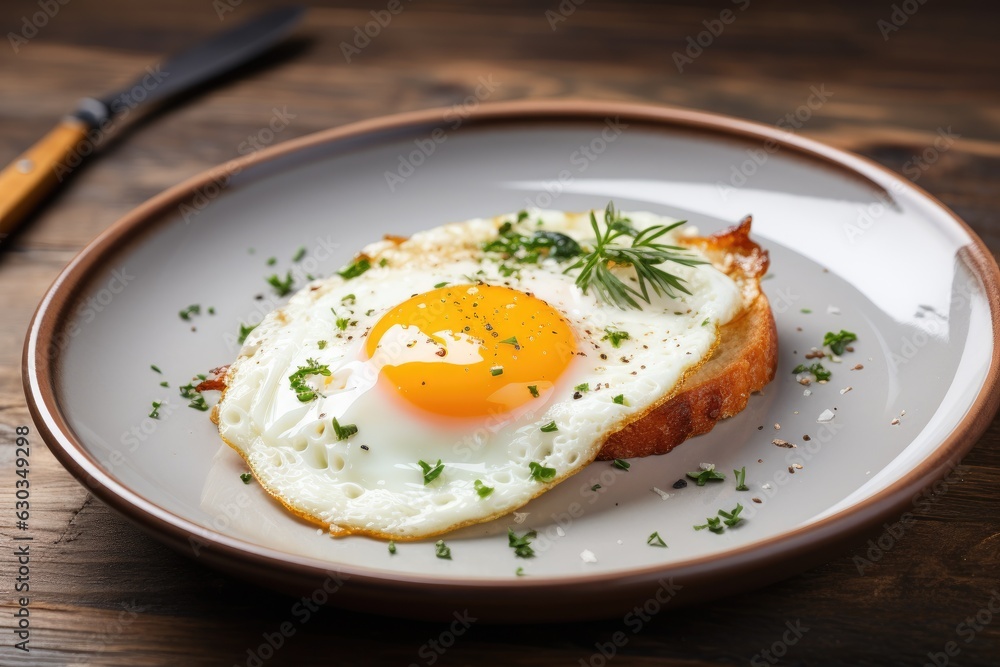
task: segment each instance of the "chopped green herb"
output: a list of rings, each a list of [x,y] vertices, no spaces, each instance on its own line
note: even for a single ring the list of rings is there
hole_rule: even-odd
[[[249,484],[253,478],[251,473],[242,473],[241,475],[240,473],[240,478],[243,482],[245,484]]]
[[[636,297],[650,304],[649,286],[656,295],[675,297],[679,293],[691,294],[683,284],[683,279],[660,268],[667,261],[686,266],[695,266],[706,262],[686,253],[684,248],[661,243],[656,240],[687,221],[681,221],[668,225],[654,225],[637,232],[631,225],[630,221],[615,210],[613,202],[609,202],[604,214],[606,229],[602,232],[592,211],[589,219],[596,238],[593,250],[569,268],[580,268],[576,283],[586,294],[592,286],[599,300],[615,305],[623,310],[629,308],[641,309]],[[611,270],[611,266],[620,267],[633,266],[639,289],[625,283]],[[632,238],[629,246],[617,243],[616,240],[624,236]]]
[[[806,308],[802,308],[800,311],[801,313],[806,314],[811,314],[813,311],[810,309]]]
[[[397,553],[397,548],[395,543],[392,539],[388,543],[388,550],[389,554],[393,555]]]
[[[438,540],[435,544],[436,553],[436,557],[443,559],[451,560],[451,553],[450,548],[446,546],[445,542],[442,540]]]
[[[345,331],[351,322],[349,318],[345,317],[338,317],[336,320],[336,325],[339,330]]]
[[[301,261],[305,256],[307,252],[306,247],[302,246],[297,250],[292,259],[293,262],[297,263]]]
[[[523,567],[518,567],[515,572],[516,576],[526,576]]]
[[[537,388],[537,385],[528,385],[528,389],[532,396],[533,397],[539,397],[539,392]]]
[[[628,405],[623,394],[620,394],[613,397],[613,403],[621,405]]]
[[[337,272],[343,279],[347,280],[355,278],[361,275],[371,268],[371,264],[369,259],[362,257],[343,267]]]
[[[698,530],[708,529],[714,533],[721,534],[726,529],[722,524],[722,520],[718,517],[706,518],[706,524],[700,525],[695,525],[693,529]]]
[[[152,409],[148,416],[154,419],[159,419],[159,415],[158,411],[162,404],[162,402],[156,401],[152,401]]]
[[[277,261],[276,257],[270,257],[266,260],[266,264],[269,266],[274,266],[277,262]]]
[[[541,482],[549,482],[554,479],[557,472],[555,468],[550,468],[542,466],[540,463],[534,462],[529,462],[529,468],[531,473],[531,477],[536,481]]]
[[[574,387],[574,390],[578,392],[587,392],[590,390],[589,383],[582,383]]]
[[[185,309],[179,311],[179,315],[181,319],[186,321],[190,321],[192,315],[196,315],[200,314],[200,305],[194,304],[196,305],[191,305]]]
[[[597,491],[597,490],[602,488],[603,487],[599,484],[595,484],[591,487],[591,491]]]
[[[491,367],[490,372],[492,376],[498,376],[503,374],[504,370],[502,366],[493,366],[495,367]]]
[[[215,315],[216,313],[215,308],[213,307],[208,307],[207,311],[209,315]]]
[[[725,525],[731,528],[740,523],[743,519],[739,516],[744,508],[741,504],[737,504],[735,508],[730,512],[719,510],[718,514],[721,516]]]
[[[738,471],[736,470],[733,471],[735,477],[736,485],[736,490],[741,491],[746,491],[750,488],[745,484],[746,468],[745,466]]]
[[[703,326],[703,327],[708,325],[710,321],[710,318],[706,318],[702,321],[701,326]]]
[[[709,481],[720,481],[725,479],[725,476],[717,471],[713,469],[690,472],[688,472],[686,476],[696,481],[697,486],[704,486]]]
[[[315,359],[310,358],[306,360],[307,366],[300,366],[289,378],[290,386],[294,390],[299,401],[304,402],[309,402],[317,398],[317,392],[311,388],[306,383],[306,378],[311,375],[319,375],[328,377],[332,375],[327,365],[318,363]]]
[[[375,311],[375,309],[368,309],[365,313],[365,315],[370,317]]]
[[[793,374],[808,372],[814,375],[818,381],[824,381],[829,380],[832,375],[832,372],[826,369],[821,363],[817,362],[809,366],[802,364],[797,365],[793,370]]]
[[[513,336],[503,340],[499,342],[502,344],[507,344],[511,345],[515,347],[515,349],[521,349],[516,337]]]
[[[824,335],[823,346],[829,346],[834,354],[839,356],[843,354],[845,350],[845,346],[849,343],[857,340],[856,334],[842,329],[838,333],[828,332]]]
[[[246,325],[241,323],[239,332],[238,341],[240,344],[244,343],[247,337],[258,325]]]
[[[474,484],[474,487],[477,493],[480,498],[486,498],[494,492],[494,487],[490,487],[486,486],[482,481],[477,479]]]
[[[151,365],[150,368],[155,372],[159,374],[162,374],[162,372],[160,368],[159,368],[155,365]]]
[[[341,303],[345,305],[350,305],[356,303],[356,295],[352,293],[346,295],[341,299]]]
[[[203,374],[198,374],[197,376],[196,374],[196,378],[203,381],[207,379],[207,375]]]
[[[559,260],[565,260],[579,256],[582,252],[578,243],[567,235],[557,232],[537,230],[529,236],[521,234],[511,223],[507,222],[500,226],[497,238],[483,244],[482,248],[486,252],[499,254],[503,259],[510,259],[520,263],[535,264],[545,257],[549,257]]]
[[[739,524],[743,519],[739,516],[743,509],[742,505],[738,503],[734,509],[729,512],[720,509],[717,517],[706,518],[706,524],[693,526],[695,530],[702,530],[707,528],[712,532],[719,534],[725,531],[726,527],[732,528]]]
[[[605,328],[605,336],[603,336],[601,340],[609,340],[612,346],[616,349],[620,347],[621,341],[630,339],[630,334],[625,331],[616,330],[609,327],[610,328]]]
[[[180,395],[183,398],[187,399],[191,399],[195,398],[200,395],[195,388],[195,386],[193,383],[189,383],[189,384],[179,387]]]
[[[448,281],[445,281],[437,283],[434,286],[435,289],[444,287],[448,285],[449,283]]]
[[[499,264],[498,269],[499,273],[504,277],[509,277],[518,274],[518,277],[520,277],[520,269],[503,264]]]
[[[277,274],[273,274],[265,278],[266,282],[273,287],[278,296],[281,297],[285,296],[293,290],[294,279],[290,271],[285,274],[287,275],[283,281]]]
[[[541,432],[547,432],[545,433],[558,431],[558,427],[554,421],[552,421],[540,427]]]
[[[160,384],[161,387],[169,387],[169,385],[167,381],[162,381]]]
[[[613,461],[612,465],[616,468],[626,471],[630,470],[630,463],[623,459],[617,458]]]
[[[418,464],[421,468],[423,472],[423,476],[424,484],[426,485],[433,481],[441,474],[445,467],[440,458],[434,465],[429,464],[422,460],[418,460]]]
[[[518,212],[516,221],[519,223],[525,220],[529,217],[529,213],[525,210],[522,210]]]
[[[667,545],[658,533],[659,532],[653,532],[647,539],[647,545],[655,547],[667,547]]]
[[[332,424],[337,440],[341,441],[345,440],[358,433],[358,427],[354,424],[347,424],[341,425],[336,417],[332,419]]]
[[[327,345],[327,341],[325,340],[321,340],[317,342],[318,349],[325,349]]]
[[[387,266],[388,262],[388,258],[381,258],[379,262],[379,267],[383,267]]]
[[[522,558],[530,558],[535,555],[529,541],[537,535],[536,531],[529,531],[519,538],[510,527],[508,533],[509,546],[514,549],[516,556]]]
[[[197,394],[193,400],[188,404],[188,407],[196,409],[203,412],[209,410],[210,408],[201,394]]]

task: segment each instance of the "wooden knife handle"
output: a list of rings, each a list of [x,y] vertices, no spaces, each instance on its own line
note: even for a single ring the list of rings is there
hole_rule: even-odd
[[[44,137],[0,172],[0,239],[11,233],[29,212],[41,203],[44,199],[84,158],[77,152],[89,129],[86,123],[74,117],[67,117]]]

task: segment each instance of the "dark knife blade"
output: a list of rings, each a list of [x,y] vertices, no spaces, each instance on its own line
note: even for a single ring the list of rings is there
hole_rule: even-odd
[[[305,12],[300,7],[287,7],[268,12],[215,36],[147,70],[144,74],[123,89],[98,98],[85,98],[78,103],[76,110],[0,172],[0,242],[58,185],[117,129],[115,121],[123,121],[132,110],[147,111],[182,93],[188,92],[256,58],[285,38]]]
[[[143,106],[159,104],[179,94],[195,88],[252,60],[283,40],[306,11],[301,7],[284,7],[263,14],[228,31],[215,35],[186,51],[177,54],[149,70],[121,90],[97,99],[114,114],[114,103],[130,99],[137,88],[147,92],[142,102]]]

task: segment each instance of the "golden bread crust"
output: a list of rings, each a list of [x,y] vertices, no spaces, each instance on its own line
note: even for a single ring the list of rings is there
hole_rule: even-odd
[[[776,327],[767,297],[760,291],[759,283],[769,264],[768,253],[749,239],[751,221],[749,216],[738,225],[714,236],[690,239],[685,242],[704,250],[714,265],[735,280],[743,292],[745,307],[739,317],[720,327],[720,342],[710,358],[685,379],[676,394],[607,438],[598,456],[602,460],[639,457],[666,453],[692,436],[710,431],[718,421],[736,414],[746,407],[750,394],[760,390],[774,378],[777,364],[778,346]]]

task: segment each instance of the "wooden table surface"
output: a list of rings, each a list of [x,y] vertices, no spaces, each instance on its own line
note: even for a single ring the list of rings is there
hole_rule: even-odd
[[[825,86],[833,95],[799,132],[861,154],[912,178],[963,217],[997,254],[1000,243],[1000,4],[912,1],[798,3],[751,1],[599,4],[598,0],[460,3],[403,0],[404,10],[348,64],[339,45],[389,3],[346,1],[312,7],[300,33],[304,38],[274,61],[136,126],[75,177],[21,232],[0,244],[0,440],[3,444],[0,515],[3,665],[256,665],[250,654],[287,619],[292,600],[232,578],[172,552],[96,500],[39,445],[32,452],[31,653],[13,650],[13,430],[29,422],[19,374],[22,339],[34,308],[55,275],[85,243],[135,205],[189,176],[235,156],[239,144],[269,120],[276,104],[296,114],[281,140],[385,113],[459,103],[488,75],[501,83],[489,99],[582,97],[653,102],[705,109],[773,124],[804,102],[813,86]],[[1000,663],[1000,618],[989,611],[990,598],[1000,587],[1000,426],[996,421],[966,458],[961,482],[916,512],[917,521],[881,559],[860,575],[852,557],[864,554],[866,536],[824,565],[762,590],[654,617],[610,662],[622,665],[737,663],[781,664],[966,665]],[[125,82],[161,55],[257,12],[270,3],[247,0],[48,0],[25,0],[0,7],[0,160],[4,165],[48,129],[79,98]],[[266,664],[431,665],[425,645],[446,626],[393,620],[326,608],[297,630]],[[622,619],[599,622],[507,627],[476,625],[437,661],[440,665],[602,665],[595,645],[609,641]],[[679,71],[674,58],[726,8],[736,17]],[[939,159],[914,170],[913,160],[946,130],[961,136]],[[785,631],[796,624],[808,629],[799,639]]]

